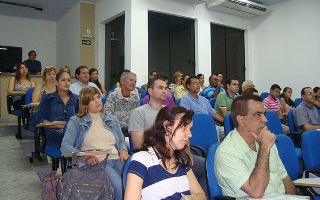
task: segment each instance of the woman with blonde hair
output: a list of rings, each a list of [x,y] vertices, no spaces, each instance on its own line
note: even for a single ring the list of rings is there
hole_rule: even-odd
[[[170,92],[173,92],[175,88],[176,87],[182,85],[182,82],[183,72],[178,70],[178,72],[177,70],[174,74],[173,81],[169,86]]]
[[[56,91],[56,71],[55,67],[51,66],[47,66],[43,72],[43,83],[41,84],[37,84],[32,94],[32,103],[39,103],[43,95],[48,93],[52,93]]]
[[[76,116],[71,117],[67,125],[66,132],[61,145],[61,152],[66,153],[77,152],[85,150],[100,149],[110,150],[110,154],[105,163],[105,169],[111,180],[115,193],[115,199],[118,200],[123,199],[122,184],[122,180],[121,176],[124,165],[124,161],[128,159],[129,156],[124,138],[118,121],[116,117],[105,113],[103,107],[100,93],[97,88],[91,87],[84,87],[79,93],[80,104],[79,112]],[[91,165],[95,165],[101,163],[105,158],[105,156],[86,156],[86,162]]]

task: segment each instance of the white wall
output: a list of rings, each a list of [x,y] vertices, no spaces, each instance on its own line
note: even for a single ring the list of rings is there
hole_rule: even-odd
[[[319,13],[320,4],[320,0],[290,0],[276,5],[272,13],[269,15],[254,21],[255,25],[251,32],[253,43],[252,41],[250,49],[251,51],[250,61],[254,69],[253,71],[252,78],[259,91],[269,91],[270,86],[274,83],[278,83],[281,87],[290,86],[293,88],[293,98],[300,96],[300,91],[303,86],[319,86],[320,58],[319,54],[320,50],[320,11]]]
[[[211,73],[211,55],[210,22],[233,27],[245,30],[249,28],[249,20],[208,10],[205,4],[199,5],[195,7],[191,4],[180,1],[172,0],[133,0],[127,1],[121,0],[101,0],[96,7],[96,27],[101,26],[97,31],[97,62],[100,67],[104,65],[104,27],[103,22],[107,20],[118,13],[125,11],[126,12],[125,39],[125,66],[131,66],[131,70],[138,74],[138,81],[137,85],[141,85],[147,81],[148,65],[148,11],[154,11],[179,16],[195,19],[195,24],[196,42],[195,46],[196,54],[196,73],[202,72],[207,78]]]
[[[1,45],[22,47],[22,54],[23,60],[28,59],[28,52],[31,50],[35,50],[37,53],[37,58],[42,64],[43,68],[48,65],[56,66],[56,23],[52,21],[40,20],[15,17],[0,15],[0,43]]]
[[[57,67],[59,68],[62,66],[66,65],[70,66],[72,70],[72,74],[74,74],[73,72],[80,64],[80,2],[72,8],[63,16],[57,21],[57,32],[56,36],[57,44]]]

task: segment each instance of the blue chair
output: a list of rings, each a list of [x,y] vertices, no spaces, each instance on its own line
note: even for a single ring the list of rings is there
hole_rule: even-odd
[[[277,147],[279,155],[282,161],[282,162],[286,169],[290,177],[293,181],[300,178],[301,177],[301,173],[300,168],[298,156],[297,156],[294,145],[291,139],[285,135],[276,135],[277,139],[275,143]]]
[[[213,109],[214,109],[216,101],[216,98],[210,98],[209,101],[210,104]]]
[[[305,131],[302,136],[302,150],[304,161],[305,169],[308,170],[319,169],[320,171],[320,131],[316,130],[312,130],[310,131]]]
[[[262,92],[260,95],[261,98],[264,99],[269,96],[269,92]]]
[[[298,129],[295,123],[294,119],[293,110],[290,110],[288,113],[288,123],[290,132],[290,136],[295,145],[295,146],[300,147],[301,147],[301,140],[302,134]]]
[[[129,166],[131,162],[132,158],[132,156],[130,156],[127,160],[123,169],[123,180],[122,178],[124,190],[126,189],[126,184],[128,172]]]
[[[209,149],[206,161],[206,167],[208,183],[210,195],[210,199],[214,199],[215,197],[223,195],[222,194],[222,190],[220,186],[219,185],[214,172],[214,159],[215,153],[220,143],[216,143]]]
[[[268,129],[273,133],[277,135],[279,134],[283,134],[283,131],[280,119],[279,118],[277,113],[276,112],[268,111],[267,111],[265,115],[265,116],[267,119],[268,120],[266,126],[267,124]]]
[[[30,122],[31,118],[30,118],[32,113],[32,109],[29,107],[23,107],[23,117],[22,117],[25,123],[23,124],[25,124],[24,128],[33,132],[36,131],[36,127],[35,126],[30,124]],[[27,105],[31,103],[32,103],[32,94],[34,90],[34,87],[30,88],[29,88],[26,93],[25,100],[25,105]],[[33,120],[35,120],[34,118]]]
[[[297,98],[294,100],[294,104],[296,108],[302,101],[302,98]]]
[[[202,148],[206,151],[208,151],[209,147],[213,144],[217,143],[218,141],[217,135],[215,122],[210,115],[204,114],[195,114],[193,118],[193,126],[191,132],[192,132],[192,136],[190,140],[190,144],[194,146],[197,146]]]
[[[234,128],[233,123],[232,124],[231,112],[228,112],[224,119],[224,124],[223,122],[224,127],[224,131],[225,135],[228,135],[230,131],[231,132]]]
[[[8,113],[16,116],[17,117],[17,121],[18,129],[16,135],[15,135],[17,139],[22,139],[21,130],[22,124],[23,122],[23,126],[25,121],[23,119],[23,110],[21,109],[22,110],[14,109],[13,106],[14,100],[14,96],[10,95],[7,95],[7,107]]]

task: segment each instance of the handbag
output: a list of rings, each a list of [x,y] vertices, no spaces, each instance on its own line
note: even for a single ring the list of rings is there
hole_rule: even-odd
[[[114,200],[114,190],[109,177],[105,171],[103,161],[101,164],[93,165],[93,166],[86,164],[80,167],[77,163],[76,166],[68,170],[62,175],[61,180],[58,184],[57,189],[57,199],[60,200]],[[73,158],[71,163],[74,163],[75,158]]]
[[[56,190],[57,188],[58,181],[58,177],[56,175],[56,171],[52,171],[52,172],[47,173],[44,178],[42,182],[42,191],[41,195],[43,200],[57,200]]]

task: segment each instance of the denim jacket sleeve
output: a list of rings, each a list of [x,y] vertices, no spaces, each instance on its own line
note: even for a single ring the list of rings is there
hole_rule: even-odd
[[[37,121],[38,119],[37,123],[41,123],[45,120],[48,120],[49,119],[48,115],[50,111],[49,112],[50,105],[50,101],[49,94],[46,94],[41,100],[39,106],[39,110],[37,114]]]
[[[63,154],[66,153],[79,152],[80,150],[76,148],[75,147],[76,141],[78,138],[78,129],[79,125],[78,124],[79,120],[77,120],[78,116],[75,116],[71,117],[67,124],[65,134],[63,140],[61,144],[61,149],[60,149]]]

